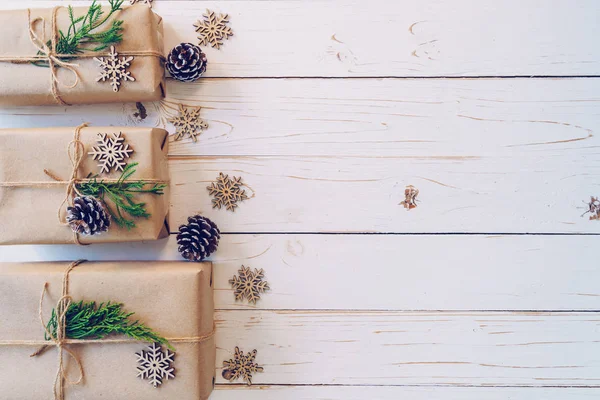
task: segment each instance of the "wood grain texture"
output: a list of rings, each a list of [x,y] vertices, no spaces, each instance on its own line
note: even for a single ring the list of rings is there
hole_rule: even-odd
[[[597,192],[597,157],[573,158],[568,151],[551,156],[509,157],[500,162],[489,157],[462,158],[429,156],[412,158],[394,157],[263,157],[243,156],[235,157],[171,158],[172,193],[171,226],[176,228],[189,216],[199,212],[216,221],[224,232],[303,232],[472,233],[566,233],[599,232],[600,225],[583,215],[591,194]],[[241,177],[248,186],[251,199],[244,201],[234,214],[213,208],[206,188],[221,172]],[[401,205],[406,185],[414,185],[420,190],[418,208],[408,211]]]
[[[170,97],[165,104],[146,104],[147,118],[139,122],[135,105],[80,106],[65,113],[63,107],[2,109],[4,126],[76,125],[87,120],[95,125],[160,125],[173,111],[175,101],[203,106],[202,115],[211,125],[196,144],[189,140],[171,142],[171,168],[174,185],[171,225],[177,226],[193,213],[201,211],[218,221],[225,232],[390,232],[585,233],[599,233],[600,224],[583,216],[589,196],[598,196],[598,137],[593,134],[598,121],[600,79],[523,80],[416,80],[384,79],[319,80],[219,79],[188,85],[169,82]],[[212,210],[206,186],[221,172],[243,177],[257,197],[244,203],[235,215]],[[400,205],[406,185],[415,185],[420,191],[418,208],[408,212]]]
[[[597,355],[600,350],[598,314],[592,313],[479,313],[319,311],[311,312],[283,311],[221,311],[216,313],[217,333],[217,363],[230,358],[235,346],[248,350],[258,349],[257,362],[265,367],[265,372],[254,376],[254,384],[414,385],[489,386],[600,386],[600,364]],[[358,295],[356,288],[348,287],[347,297]],[[218,370],[217,383],[224,383]]]
[[[557,154],[565,154],[574,158],[583,158],[596,155],[599,139],[594,135],[600,120],[600,79],[466,79],[462,80],[380,79],[208,79],[193,83],[167,82],[168,96],[165,103],[144,103],[145,120],[139,117],[140,111],[135,104],[112,104],[71,107],[66,113],[64,107],[22,107],[0,110],[3,124],[7,126],[66,126],[88,121],[95,125],[135,125],[168,127],[173,133],[175,128],[164,120],[175,115],[178,103],[202,107],[201,116],[211,125],[199,137],[198,144],[190,140],[173,141],[171,136],[170,155],[177,156],[355,156],[421,158],[490,158],[501,164],[506,158],[552,157]]]
[[[598,238],[590,236],[412,236],[281,235],[224,235],[218,251],[211,258],[214,264],[215,305],[216,309],[383,310],[600,310],[600,275],[595,258]],[[1,249],[4,261],[20,261],[25,254],[31,260],[63,260],[66,253],[73,259],[84,258],[92,260],[180,260],[174,235],[169,240],[151,243],[87,246],[15,246]],[[266,270],[266,278],[272,289],[255,305],[235,301],[229,281],[242,265]]]
[[[555,400],[595,400],[598,396],[598,389],[588,388],[512,388],[508,387],[498,388],[425,387],[421,387],[341,386],[330,387],[326,386],[310,386],[306,387],[290,386],[255,386],[248,388],[243,386],[218,385],[210,400],[357,400],[396,400],[400,399],[419,400],[445,400],[449,399],[458,400],[530,400],[534,399]]]
[[[167,50],[179,42],[196,42],[193,24],[207,8],[230,14],[234,36],[218,51],[207,47],[209,66],[205,79],[190,85],[169,80],[166,102],[142,105],[149,116],[140,119],[140,105],[120,104],[73,107],[26,107],[0,110],[2,127],[75,126],[87,120],[94,125],[160,126],[178,102],[199,106],[210,125],[196,146],[189,141],[171,142],[170,165],[172,174],[171,229],[198,211],[215,220],[224,231],[244,234],[224,234],[219,252],[214,255],[219,384],[211,399],[357,400],[362,399],[468,400],[595,399],[600,392],[598,272],[595,251],[600,225],[581,216],[589,196],[600,195],[598,146],[600,51],[592,39],[598,37],[600,10],[594,0],[554,1],[435,0],[219,1],[155,0],[154,9],[164,17]],[[14,246],[0,248],[0,261],[71,260],[179,259],[173,234],[169,239],[151,243],[88,246]],[[212,209],[206,186],[221,172],[243,177],[253,198],[243,203],[235,214]],[[220,376],[221,361],[230,358],[236,344],[249,351],[255,348],[266,373],[255,375],[256,388],[227,384]],[[228,281],[241,265],[265,269],[272,289],[255,307],[234,301]],[[89,6],[89,1],[53,0],[13,0],[0,3],[0,9],[65,5]],[[400,206],[406,184],[420,188],[418,208],[409,212]],[[387,232],[404,234],[374,235],[297,234],[293,232]],[[559,79],[506,79],[512,76],[563,76]],[[532,232],[584,234],[580,235],[527,235]]]
[[[450,3],[439,0],[414,2],[409,0],[332,1],[174,1],[158,0],[153,7],[166,21],[166,45],[168,49],[180,42],[196,42],[193,24],[207,8],[229,14],[234,35],[220,50],[207,48],[209,63],[207,76],[219,77],[362,76],[417,76],[600,75],[600,50],[590,41],[598,35],[598,11],[594,0],[553,1],[551,7],[543,0],[522,1],[516,0],[461,0]],[[25,0],[18,2],[3,1],[0,7],[55,6],[56,1]],[[62,4],[88,4],[87,2],[64,0]]]

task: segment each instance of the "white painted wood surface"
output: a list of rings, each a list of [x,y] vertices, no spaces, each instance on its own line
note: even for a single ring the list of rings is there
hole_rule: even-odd
[[[556,400],[592,400],[597,398],[598,389],[584,388],[516,388],[506,387],[502,388],[456,387],[416,387],[362,386],[255,386],[250,389],[242,386],[218,385],[210,400],[363,400],[367,399],[388,400],[408,399],[413,400],[444,400],[449,399],[472,400],[529,400],[533,399]]]
[[[215,307],[220,310],[449,310],[512,310],[516,311],[539,310],[580,310],[595,311],[600,309],[600,273],[595,256],[599,240],[594,236],[536,236],[392,235],[240,235],[224,235],[219,250],[211,259],[214,263]],[[52,246],[22,246],[5,256],[5,261],[19,261],[25,253],[31,261],[64,260],[66,254],[75,259],[84,258],[95,260],[179,260],[175,237],[169,239],[157,242],[80,247],[72,245]],[[243,265],[254,268],[264,268],[272,289],[256,306],[235,301],[228,281]]]
[[[253,337],[266,369],[265,373],[255,375],[254,381],[258,384],[420,385],[483,386],[519,385],[526,386],[598,386],[600,382],[598,372],[600,368],[598,332],[598,316],[593,313],[551,313],[535,312],[523,313],[485,312],[471,313],[418,312],[294,311],[231,311],[224,313],[218,312],[215,317],[220,334],[217,338],[217,359],[228,359],[241,334]],[[347,296],[356,295],[355,288],[349,288]],[[216,381],[223,384],[223,379],[218,376]]]
[[[600,51],[590,40],[597,35],[597,22],[600,17],[595,0],[560,0],[549,3],[543,0],[455,0],[450,3],[442,0],[414,1],[405,0],[267,1],[177,1],[155,0],[155,9],[169,24],[166,28],[166,43],[169,48],[182,41],[191,41],[196,37],[193,24],[207,8],[229,14],[234,35],[219,51],[208,49],[210,67],[206,76],[233,77],[354,76],[464,76],[599,75]],[[51,6],[58,4],[88,4],[81,1],[4,0],[0,6],[5,9],[30,5]]]
[[[155,0],[155,10],[164,17],[167,48],[181,41],[194,41],[193,22],[208,8],[230,14],[235,35],[218,51],[208,48],[208,76],[194,85],[168,81],[168,97],[163,104],[145,104],[149,117],[140,121],[135,104],[70,107],[31,107],[0,110],[1,126],[32,127],[75,125],[88,120],[95,125],[160,125],[178,102],[203,107],[202,116],[211,125],[196,145],[189,141],[172,142],[170,152],[173,189],[171,223],[174,230],[188,215],[199,211],[217,221],[225,233],[219,252],[214,255],[218,354],[217,369],[237,344],[247,351],[257,348],[265,373],[255,375],[255,388],[219,380],[213,400],[262,399],[399,399],[591,399],[600,396],[599,325],[600,297],[596,251],[600,224],[581,216],[589,196],[599,195],[596,127],[599,123],[600,51],[593,40],[599,33],[600,6],[594,0],[558,1],[425,1],[199,1]],[[178,259],[174,237],[159,242],[86,247],[64,246],[17,246],[0,248],[1,261],[69,260],[78,258],[167,260]],[[220,171],[243,177],[255,197],[243,203],[235,214],[211,209],[206,187]],[[241,265],[265,269],[272,289],[255,307],[235,302],[227,281]],[[88,3],[83,1],[11,0],[0,3],[0,9]],[[406,184],[420,188],[418,208],[408,212],[400,204]]]

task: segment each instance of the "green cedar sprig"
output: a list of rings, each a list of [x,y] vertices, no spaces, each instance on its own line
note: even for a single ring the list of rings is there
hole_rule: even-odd
[[[95,302],[81,302],[69,304],[66,315],[66,338],[71,339],[83,339],[100,340],[112,334],[121,334],[136,340],[167,345],[173,351],[175,351],[166,338],[161,336],[148,327],[138,321],[131,321],[129,318],[135,313],[128,313],[122,310],[123,304],[113,303],[101,303],[97,306]],[[53,308],[50,320],[47,324],[47,329],[56,337],[57,323],[57,313]],[[45,340],[52,340],[46,333]]]
[[[114,20],[108,29],[96,32],[96,30],[105,24],[114,13],[122,9],[123,0],[109,0],[110,11],[106,15],[102,9],[102,5],[93,0],[86,14],[79,17],[75,17],[73,8],[69,4],[68,9],[70,24],[66,33],[60,29],[58,33],[58,39],[56,43],[56,52],[59,54],[70,55],[74,55],[82,53],[86,50],[90,50],[96,52],[104,50],[113,44],[121,42],[123,38],[122,31],[123,20]],[[47,66],[47,62],[41,61],[37,61],[33,64],[40,66]],[[46,45],[51,46],[51,42],[49,40]]]
[[[149,193],[157,195],[163,195],[167,184],[157,183],[149,183],[142,180],[132,181],[127,180],[136,172],[136,167],[139,163],[133,163],[126,166],[117,182],[107,182],[103,180],[98,180],[98,175],[88,176],[89,182],[77,184],[77,188],[81,194],[91,196],[101,200],[105,203],[107,210],[116,224],[127,229],[131,229],[136,226],[134,221],[125,217],[123,214],[128,214],[132,217],[137,218],[148,218],[152,215],[147,212],[145,207],[146,203],[135,203],[134,196],[141,193]],[[115,209],[110,206],[110,203],[114,205]],[[106,202],[107,198],[110,202]]]

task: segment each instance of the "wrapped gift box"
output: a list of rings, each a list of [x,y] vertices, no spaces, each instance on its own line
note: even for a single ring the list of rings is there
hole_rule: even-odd
[[[57,184],[46,174],[45,170],[65,181],[69,181],[73,169],[68,152],[69,144],[74,138],[75,128],[51,128],[47,129],[0,129],[0,222],[0,244],[41,244],[74,243],[73,231],[65,223],[66,205],[61,206],[66,196],[67,184]],[[169,177],[167,160],[168,134],[164,129],[120,127],[87,127],[80,130],[80,140],[83,145],[83,158],[76,176],[84,179],[90,174],[100,174],[97,179],[118,179],[122,173],[114,168],[108,173],[100,173],[97,160],[88,154],[96,146],[99,134],[107,134],[107,138],[120,134],[133,151],[125,161],[137,164],[135,173],[130,180],[158,180],[167,184],[163,195],[142,193],[134,195],[136,202],[144,202],[150,218],[132,218],[137,227],[130,229],[120,227],[113,221],[108,232],[90,236],[78,235],[81,243],[138,241],[159,239],[168,236],[167,216],[168,210]],[[59,208],[61,213],[61,223],[57,215]],[[111,206],[109,199],[106,203]]]
[[[74,268],[69,275],[68,292],[74,301],[121,302],[125,311],[136,313],[130,318],[140,321],[165,338],[183,338],[204,337],[200,342],[170,342],[175,348],[174,364],[175,378],[166,380],[156,388],[147,381],[137,377],[138,363],[136,353],[147,350],[149,343],[136,341],[115,343],[99,340],[94,343],[65,344],[64,359],[66,380],[77,380],[78,372],[73,359],[65,351],[70,350],[81,363],[84,377],[78,385],[64,385],[64,399],[159,400],[169,399],[186,400],[208,399],[214,385],[216,349],[214,344],[212,269],[211,263],[165,262],[86,262]],[[3,399],[20,400],[44,400],[53,398],[53,385],[57,370],[58,349],[54,345],[39,356],[30,357],[37,347],[13,343],[20,341],[44,340],[44,331],[38,315],[40,296],[46,283],[42,312],[46,322],[62,294],[63,275],[70,262],[53,263],[0,263],[0,360],[0,385]]]
[[[79,81],[75,87],[69,87],[76,81],[72,70],[63,66],[57,65],[56,72],[56,96],[52,91],[53,76],[49,67],[32,65],[30,57],[39,57],[39,46],[51,39],[53,9],[40,9],[5,11],[0,11],[0,24],[4,38],[0,42],[0,106],[44,105],[49,104],[73,104],[156,101],[165,96],[162,19],[146,6],[129,6],[125,2],[122,11],[118,11],[98,31],[103,31],[114,19],[123,21],[123,40],[115,45],[116,52],[122,57],[135,56],[127,70],[136,81],[125,81],[115,93],[109,82],[96,82],[102,70],[93,56],[108,58],[110,47],[95,53],[85,52],[85,57],[75,58],[58,58],[76,66],[72,67],[79,77]],[[70,23],[67,7],[59,7],[56,12],[56,30],[68,31]],[[75,7],[74,12],[75,16],[85,15],[88,7]],[[37,44],[33,42],[30,36],[30,28],[41,40]],[[44,18],[32,24],[37,18]],[[104,12],[108,13],[108,9],[104,7]]]

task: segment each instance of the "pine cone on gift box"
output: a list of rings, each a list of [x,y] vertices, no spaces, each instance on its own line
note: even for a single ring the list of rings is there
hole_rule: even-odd
[[[73,201],[73,206],[67,207],[67,221],[74,232],[84,235],[90,235],[99,234],[107,231],[110,225],[110,216],[107,212],[103,204],[95,198],[91,196],[76,197]]]
[[[198,46],[190,43],[181,43],[171,50],[167,58],[166,67],[172,77],[180,81],[187,82],[191,82],[196,80],[205,72],[207,64],[207,60],[206,56]]]
[[[216,224],[209,219],[198,215],[196,215],[188,218],[188,224],[180,226],[178,235],[177,236],[178,250],[184,258],[190,261],[201,261],[211,255],[218,247],[220,236],[220,231]]]

